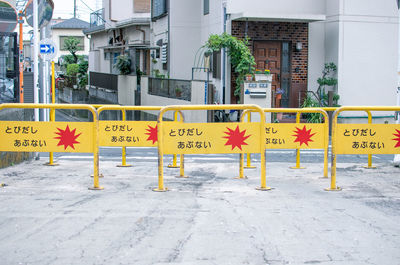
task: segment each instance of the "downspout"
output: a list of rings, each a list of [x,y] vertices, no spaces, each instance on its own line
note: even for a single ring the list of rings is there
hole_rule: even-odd
[[[221,52],[222,60],[222,76],[221,80],[222,86],[222,103],[225,104],[225,100],[226,82],[226,72],[225,74],[226,68],[226,51],[224,47]],[[226,33],[226,4],[227,4],[225,0],[222,2],[223,12],[222,16],[223,22],[223,33]]]
[[[167,67],[168,77],[170,77],[170,58],[171,58],[170,54],[171,48],[170,50],[171,45],[170,40],[170,15],[171,17],[170,10],[170,1],[172,0],[168,0],[167,3],[168,7],[167,5],[168,22],[168,30],[167,37],[168,35],[167,58]]]
[[[142,32],[143,34],[143,44],[145,44],[146,40],[146,34],[144,30],[139,27],[141,26],[136,26],[136,30]],[[142,69],[145,71],[146,71],[145,67],[144,66],[145,64],[140,59],[139,64],[139,70]],[[140,55],[141,58],[139,59],[143,58],[143,59],[145,58]],[[138,69],[138,66],[136,65],[136,69]],[[135,58],[136,56],[136,51],[135,53]],[[141,67],[143,64],[143,68]],[[142,53],[144,52],[139,52]],[[135,60],[137,60],[136,58]],[[136,62],[134,63],[136,64]]]

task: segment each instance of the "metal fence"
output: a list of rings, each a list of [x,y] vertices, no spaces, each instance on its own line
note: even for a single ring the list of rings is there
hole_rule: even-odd
[[[118,75],[105,73],[93,72],[89,72],[89,82],[90,86],[92,86],[106,89],[116,91],[118,91]]]
[[[171,98],[174,98],[182,100],[191,101],[191,81],[185,80],[170,79],[154,78],[149,78],[148,94],[153,95]]]

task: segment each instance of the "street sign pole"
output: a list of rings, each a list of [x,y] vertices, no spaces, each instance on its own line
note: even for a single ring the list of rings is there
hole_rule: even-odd
[[[18,15],[19,31],[19,77],[19,101],[20,103],[24,103],[24,94],[23,81],[24,83],[23,77],[24,65],[23,48],[23,22],[22,11],[20,11]]]
[[[38,98],[38,91],[39,67],[38,62],[39,46],[39,42],[38,21],[38,2],[37,0],[33,0],[33,46],[34,72],[34,103],[37,104],[39,103]],[[36,107],[34,110],[34,119],[35,121],[39,121],[39,111]]]

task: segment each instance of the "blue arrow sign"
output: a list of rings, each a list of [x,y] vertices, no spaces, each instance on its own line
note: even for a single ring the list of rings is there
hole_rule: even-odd
[[[40,53],[45,54],[49,54],[54,53],[54,47],[52,45],[48,44],[41,44],[40,47]]]

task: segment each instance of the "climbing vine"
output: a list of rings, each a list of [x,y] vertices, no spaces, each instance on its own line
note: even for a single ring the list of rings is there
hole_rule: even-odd
[[[241,86],[243,83],[246,75],[254,73],[255,69],[255,61],[254,57],[251,52],[247,46],[248,42],[248,39],[240,40],[226,33],[219,35],[215,34],[210,36],[205,46],[214,52],[221,50],[223,48],[227,48],[227,55],[231,58],[231,63],[235,72],[238,75],[236,79],[236,87],[234,93],[235,97],[239,97],[241,93]]]

